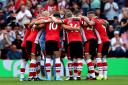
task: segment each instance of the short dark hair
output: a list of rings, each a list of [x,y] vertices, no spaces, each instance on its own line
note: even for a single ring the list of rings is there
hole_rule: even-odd
[[[119,18],[116,16],[114,16],[114,20],[117,19]]]
[[[91,13],[95,14],[94,10],[93,9],[89,9],[87,12],[87,14],[93,14]]]
[[[73,14],[72,13],[72,12],[68,12],[64,15],[69,18],[70,16],[71,18]]]
[[[100,10],[100,8],[95,8],[95,10]]]
[[[9,14],[13,14],[15,12],[11,11],[10,10]]]
[[[74,9],[74,15],[77,15],[81,13],[80,10],[76,9],[75,11]]]
[[[52,15],[55,17],[60,17],[60,13],[58,12],[56,12]]]

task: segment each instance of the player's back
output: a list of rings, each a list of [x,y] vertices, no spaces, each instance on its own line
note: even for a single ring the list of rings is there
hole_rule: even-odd
[[[104,21],[101,20],[103,19],[97,18],[94,19],[95,23],[94,27],[96,32],[97,33],[98,33],[103,42],[109,41],[109,39],[107,34],[106,27],[102,24],[104,23],[100,23]]]
[[[60,32],[61,24],[57,24],[53,22],[49,23],[47,23],[46,26],[46,41],[49,40],[53,40],[57,41],[60,40]]]
[[[67,30],[67,36],[68,42],[75,41],[82,41],[82,39],[80,31],[76,30],[72,30],[72,31]],[[68,25],[72,27],[80,27],[81,25],[80,21],[78,20],[68,19],[66,23],[66,25]]]

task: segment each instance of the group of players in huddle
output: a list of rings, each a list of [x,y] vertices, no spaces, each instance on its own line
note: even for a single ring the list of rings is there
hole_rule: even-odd
[[[81,73],[83,64],[82,61],[83,58],[86,62],[88,67],[88,78],[86,79],[93,80],[107,80],[107,63],[106,56],[108,55],[109,43],[109,39],[107,35],[106,28],[108,24],[106,20],[99,18],[96,16],[94,11],[90,9],[87,13],[87,16],[83,16],[79,10],[75,10],[73,13],[69,10],[67,10],[64,19],[60,19],[60,15],[58,12],[52,13],[52,14],[47,11],[42,11],[42,13],[37,17],[30,22],[25,24],[26,30],[24,38],[22,44],[23,60],[21,64],[21,68],[20,70],[21,74],[20,77],[20,81],[24,81],[25,79],[24,75],[25,71],[26,63],[29,59],[30,60],[29,69],[29,75],[28,79],[29,81],[34,80],[40,80],[39,76],[40,70],[40,64],[41,56],[43,55],[45,59],[45,64],[44,64],[46,76],[46,80],[51,80],[52,78],[51,76],[52,59],[54,59],[54,66],[53,66],[55,70],[54,80],[62,80],[61,75],[61,58],[63,50],[64,47],[65,49],[65,55],[66,55],[68,59],[68,63],[69,77],[65,80],[81,80]],[[98,74],[96,77],[94,65],[95,66],[96,65],[98,69]],[[60,34],[61,29],[62,31],[63,29],[63,38],[65,39],[61,39]]]

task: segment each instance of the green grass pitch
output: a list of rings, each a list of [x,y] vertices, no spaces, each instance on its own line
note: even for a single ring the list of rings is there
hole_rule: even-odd
[[[0,78],[0,85],[128,85],[128,76],[112,76],[108,78],[110,79],[108,80],[88,80],[74,81],[27,81],[21,82],[17,79],[19,78]]]

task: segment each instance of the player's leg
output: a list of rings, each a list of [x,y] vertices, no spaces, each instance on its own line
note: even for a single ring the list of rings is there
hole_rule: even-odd
[[[51,64],[52,66],[51,61],[52,63],[51,57],[53,54],[52,48],[52,44],[51,41],[46,41],[45,45],[46,55],[45,60],[45,64],[46,76],[46,80],[51,80]]]
[[[27,55],[26,48],[24,47],[22,47],[22,58],[20,70],[20,81],[22,81],[26,80],[24,75],[26,67],[26,64],[28,60],[29,59]]]
[[[69,44],[68,46],[67,44],[67,53],[68,63],[68,67],[69,75],[67,79],[65,80],[73,80],[73,65],[74,67],[73,63],[73,59],[71,58],[70,49],[71,49]]]
[[[27,41],[27,46],[26,44],[27,50],[27,52],[31,59],[30,58],[29,71],[29,76],[28,80],[30,81],[33,80],[36,75],[36,60],[34,50],[35,52],[35,47],[36,47],[34,43],[29,41]]]
[[[90,43],[94,41],[92,40],[88,41],[87,41],[84,46],[85,50],[85,57],[88,68],[88,74],[89,78],[87,79],[91,80],[95,79],[95,74],[94,65],[91,59],[91,53],[92,55],[91,51],[92,53],[94,49],[93,50],[91,45],[93,45]]]
[[[54,65],[56,73],[55,78],[55,80],[62,80],[61,77],[61,73],[60,75],[61,71],[61,62],[60,58],[61,56],[61,52],[59,48],[60,48],[60,43],[55,41],[53,41],[53,48],[55,60],[55,67]]]
[[[77,71],[78,63],[77,58],[74,57],[73,60],[73,68],[74,72],[73,79],[76,80],[77,80],[78,74],[78,69]]]
[[[104,80],[107,80],[107,71],[108,69],[107,58],[106,58],[108,54],[109,44],[110,46],[109,42],[107,42],[103,44],[102,55],[103,53],[102,63],[103,61],[103,72]]]
[[[75,49],[74,47],[75,51],[74,49],[75,53],[74,57],[75,56],[76,56],[77,62],[77,80],[81,80],[81,74],[83,63],[82,61],[83,57],[83,49],[82,42],[76,42],[75,47],[74,45]]]
[[[40,45],[38,44],[36,44],[36,58],[37,56],[36,61],[36,80],[42,80],[41,77],[41,73],[40,75],[41,72],[41,68],[40,70],[41,66],[41,52]]]
[[[26,64],[29,59],[29,57],[27,53],[26,44],[26,40],[29,35],[31,31],[30,29],[26,28],[26,33],[25,33],[23,41],[21,45],[22,49],[21,47],[22,53],[22,58],[20,70],[20,81],[22,81],[26,80],[24,76],[25,71],[26,67]],[[27,25],[26,24],[26,26],[27,26]]]
[[[96,76],[100,74],[99,73],[97,69],[96,68],[96,62],[97,50],[97,42],[98,41],[94,40],[90,43],[90,53],[92,62],[93,62],[95,73]]]
[[[103,44],[101,43],[102,44],[98,44],[97,55],[96,61],[99,73],[98,77],[97,75],[97,80],[102,80],[103,78],[103,69],[102,56],[102,50]]]

